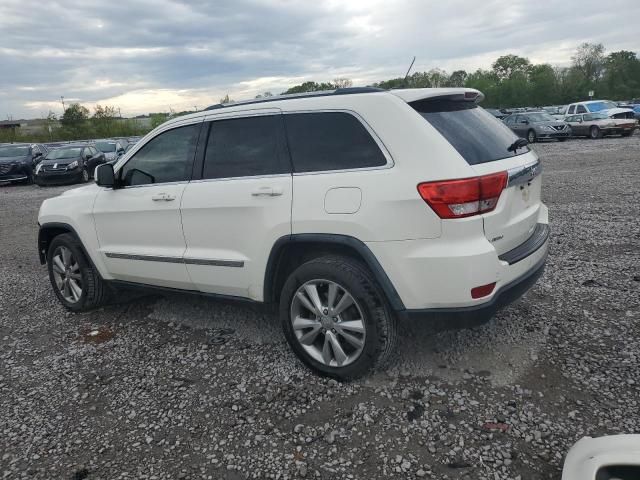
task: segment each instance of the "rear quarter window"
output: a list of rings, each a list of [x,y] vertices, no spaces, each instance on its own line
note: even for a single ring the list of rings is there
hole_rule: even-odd
[[[529,152],[529,147],[522,147],[515,152],[509,151],[509,147],[519,138],[502,122],[472,102],[447,100],[430,100],[411,103],[411,106],[443,136],[470,165],[479,164],[507,158]]]
[[[294,173],[377,167],[386,165],[387,161],[379,146],[368,131],[358,119],[349,113],[341,112],[313,112],[285,114],[286,129]]]

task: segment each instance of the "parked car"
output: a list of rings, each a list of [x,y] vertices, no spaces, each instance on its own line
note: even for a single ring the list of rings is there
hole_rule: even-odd
[[[548,210],[541,200],[541,168],[537,155],[501,122],[476,104],[484,97],[478,90],[460,88],[385,90],[373,88],[352,88],[220,105],[169,121],[153,130],[125,161],[98,166],[95,183],[44,201],[39,212],[39,254],[59,301],[70,311],[83,311],[104,304],[111,285],[140,285],[193,292],[277,306],[285,336],[298,358],[321,374],[350,379],[389,359],[397,338],[398,320],[444,321],[451,328],[486,322],[497,309],[522,295],[541,276],[548,252]]]
[[[593,100],[591,101],[587,101],[569,104],[564,117],[576,114],[595,113],[602,113],[611,118],[634,118],[633,111],[627,108],[619,108],[615,102],[605,100]]]
[[[0,184],[20,182],[29,184],[33,183],[34,175],[34,168],[42,158],[48,151],[44,145],[38,144],[33,144],[17,143],[0,145]]]
[[[486,111],[490,113],[495,117],[501,120],[508,116],[504,113],[501,110],[488,108],[489,109],[485,109]]]
[[[52,184],[86,182],[92,177],[97,166],[106,162],[105,154],[97,150],[94,146],[87,144],[71,144],[51,150],[36,167],[35,172],[35,180],[38,185],[42,186]]]
[[[634,118],[639,121],[640,121],[640,104],[626,104],[628,105],[623,105],[622,108],[627,108],[632,110],[634,114]]]
[[[94,145],[100,152],[104,153],[107,162],[115,163],[125,152],[125,147],[124,143],[120,140],[113,140],[107,139],[105,140],[96,140]]]
[[[632,135],[637,124],[636,119],[620,119],[610,118],[604,113],[590,113],[588,114],[574,115],[566,117],[566,121],[570,125],[574,136],[583,136],[595,139],[610,135],[617,135],[628,136]]]
[[[513,114],[504,119],[504,123],[515,133],[519,136],[527,139],[530,144],[540,140],[547,139],[556,139],[559,141],[564,141],[571,136],[571,129],[568,124],[564,121],[557,120],[546,112],[529,112],[525,113]]]

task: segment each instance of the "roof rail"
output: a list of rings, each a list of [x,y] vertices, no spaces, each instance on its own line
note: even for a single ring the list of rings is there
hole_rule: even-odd
[[[242,105],[246,105],[264,103],[276,101],[289,100],[303,98],[309,98],[329,96],[381,92],[386,90],[375,87],[349,87],[347,88],[340,88],[333,90],[327,90],[294,94],[279,95],[244,101],[229,103],[212,105],[204,109],[204,111],[213,110]]]

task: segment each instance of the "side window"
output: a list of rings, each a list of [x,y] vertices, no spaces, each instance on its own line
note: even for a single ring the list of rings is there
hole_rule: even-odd
[[[324,171],[382,166],[386,164],[386,159],[379,147],[367,130],[358,119],[348,113],[334,112],[318,112],[314,113],[284,114],[290,151],[295,172],[303,172]]]
[[[90,147],[86,146],[88,147],[84,147],[82,154],[82,158],[86,160],[91,155],[90,148]]]
[[[199,123],[168,130],[155,137],[143,146],[120,170],[121,185],[126,186],[183,181],[190,179],[197,142],[201,124]]]
[[[510,116],[506,118],[505,121],[506,124],[511,125],[514,123],[515,118],[514,116]]]
[[[210,130],[204,162],[203,175],[204,179],[225,178],[278,174],[291,172],[286,156],[281,115],[276,115],[250,117],[211,121]]]
[[[575,112],[575,105],[571,105],[569,108],[567,113],[570,114],[574,114]]]
[[[578,105],[577,108],[577,113],[588,113],[587,109],[582,105]]]

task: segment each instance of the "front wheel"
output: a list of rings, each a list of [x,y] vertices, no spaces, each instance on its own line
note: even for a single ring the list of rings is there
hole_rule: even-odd
[[[77,238],[71,234],[62,234],[57,236],[52,240],[47,253],[47,262],[50,281],[56,295],[65,308],[72,311],[85,311],[105,304],[108,296],[108,287],[86,257]]]
[[[597,126],[593,126],[590,128],[589,135],[591,139],[597,139],[602,138],[602,131]]]
[[[303,363],[321,374],[342,379],[351,379],[361,376],[374,367],[384,364],[394,351],[397,335],[396,320],[379,288],[372,279],[372,274],[362,264],[348,257],[326,256],[309,261],[298,268],[289,276],[282,290],[280,302],[280,313],[283,330],[286,338],[295,353]]]
[[[563,142],[567,140],[567,138],[565,137],[560,137],[556,140],[558,140],[558,142]]]
[[[89,180],[89,173],[85,166],[83,169],[81,173],[81,179],[82,183],[87,183]]]
[[[527,135],[528,142],[531,144],[536,142],[537,138],[536,132],[533,130],[529,130],[528,134]]]
[[[622,137],[627,137],[631,136],[634,132],[635,131],[632,130],[628,131],[622,132]]]

